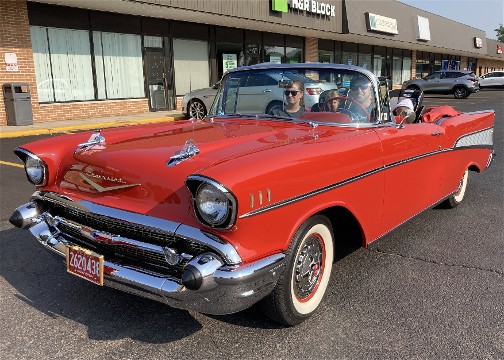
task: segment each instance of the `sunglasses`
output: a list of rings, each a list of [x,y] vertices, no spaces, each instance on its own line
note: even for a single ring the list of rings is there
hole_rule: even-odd
[[[285,91],[284,92],[285,96],[289,96],[289,94],[293,96],[293,97],[297,95],[300,92],[298,91],[291,91],[287,90]]]
[[[361,84],[359,85],[353,85],[351,86],[351,90],[357,91],[360,87],[360,90],[364,91],[365,90],[369,87],[369,84]]]

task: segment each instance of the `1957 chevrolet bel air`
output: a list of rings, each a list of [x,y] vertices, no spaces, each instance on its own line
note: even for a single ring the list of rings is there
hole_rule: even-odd
[[[396,117],[392,112],[388,81],[360,67],[331,64],[262,64],[231,70],[224,76],[209,115],[205,118],[73,134],[29,143],[14,150],[24,162],[28,180],[38,187],[29,202],[16,210],[9,221],[16,226],[30,230],[41,245],[66,259],[67,272],[103,286],[108,286],[164,302],[171,306],[211,314],[225,314],[240,311],[259,301],[267,316],[285,325],[295,325],[309,317],[319,306],[329,283],[333,261],[344,250],[367,246],[417,214],[436,205],[455,207],[464,199],[469,171],[481,172],[491,164],[493,152],[494,110],[461,114],[448,107],[434,108],[422,115],[421,94],[410,94],[416,109]],[[302,101],[309,96],[315,104],[308,108]],[[309,89],[304,86],[300,78],[309,79]],[[298,100],[301,109],[290,113]],[[329,106],[337,99],[338,108]]]

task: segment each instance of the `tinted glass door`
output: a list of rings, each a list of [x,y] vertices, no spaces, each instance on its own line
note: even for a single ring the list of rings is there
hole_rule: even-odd
[[[167,73],[165,57],[162,49],[157,49],[147,48],[145,57],[146,63],[146,77],[149,100],[149,107],[151,111],[155,111],[168,110],[169,108],[167,99],[166,76]]]

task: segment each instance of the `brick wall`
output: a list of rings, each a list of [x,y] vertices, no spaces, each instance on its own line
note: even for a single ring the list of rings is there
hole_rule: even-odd
[[[412,50],[411,67],[411,79],[414,79],[416,76],[416,67],[417,55],[416,50]]]
[[[34,65],[31,44],[28,21],[26,0],[0,0],[0,84],[12,82],[24,82],[28,83],[32,92],[32,102],[37,103],[36,85]],[[7,71],[4,59],[6,53],[15,53],[17,57],[18,71]],[[0,102],[0,125],[6,125],[6,114],[2,91]],[[34,118],[38,110],[33,108]]]
[[[313,38],[305,37],[305,62],[317,62],[319,61],[318,52],[318,40],[317,38]]]
[[[149,112],[148,99],[98,101],[50,104],[39,104],[37,90],[33,56],[32,51],[26,0],[0,0],[0,84],[12,82],[25,82],[30,86],[34,123],[72,119],[94,118],[117,115],[135,114]],[[4,60],[5,53],[13,53],[17,54],[18,71],[7,71]],[[7,125],[5,106],[2,92],[0,100],[0,125]]]
[[[133,100],[118,100],[94,101],[70,103],[48,104],[40,104],[38,107],[36,122],[46,122],[62,120],[74,119],[97,118],[102,117],[135,114],[149,112],[148,99],[135,99]]]

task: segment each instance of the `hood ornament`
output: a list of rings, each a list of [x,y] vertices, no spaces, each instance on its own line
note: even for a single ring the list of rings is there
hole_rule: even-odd
[[[103,148],[105,147],[105,139],[101,134],[101,130],[97,129],[99,130],[95,130],[88,140],[87,142],[82,143],[78,145],[78,147],[75,152],[77,153],[84,150],[89,147],[95,145],[100,144],[102,149]]]
[[[171,157],[170,158],[170,159],[167,163],[167,167],[172,167],[187,159],[188,159],[196,155],[200,152],[199,148],[195,145],[193,140],[189,138],[183,146],[181,150]]]
[[[99,192],[103,192],[121,189],[138,186],[141,184],[124,184],[124,180],[115,178],[100,176],[102,175],[89,174],[88,172],[88,175],[96,178],[114,182],[122,183],[125,185],[121,185],[106,187],[104,187],[98,184],[89,177],[82,173],[78,174],[88,183]]]

